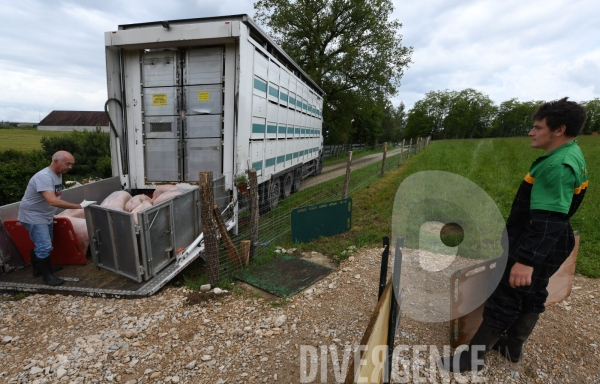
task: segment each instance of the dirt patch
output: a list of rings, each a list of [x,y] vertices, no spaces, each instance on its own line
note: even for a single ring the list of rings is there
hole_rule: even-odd
[[[220,301],[225,299],[230,293],[226,293],[216,294],[212,292],[191,292],[186,295],[187,300],[185,306],[193,306],[202,304],[212,300],[213,301]]]

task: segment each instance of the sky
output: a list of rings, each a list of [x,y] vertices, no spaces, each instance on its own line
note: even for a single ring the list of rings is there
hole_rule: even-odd
[[[412,63],[403,76],[401,87],[391,100],[396,107],[402,101],[409,109],[429,91],[475,89],[487,95],[497,104],[512,98],[522,100],[550,100],[567,96],[578,102],[600,97],[600,0],[420,0],[393,0],[395,8],[392,16],[404,25],[399,32],[403,37],[403,43],[414,48]],[[107,97],[104,48],[104,32],[115,30],[122,24],[246,13],[253,16],[253,1],[243,0],[188,0],[66,1],[0,0],[0,120],[37,123],[53,110],[73,110],[102,111]]]

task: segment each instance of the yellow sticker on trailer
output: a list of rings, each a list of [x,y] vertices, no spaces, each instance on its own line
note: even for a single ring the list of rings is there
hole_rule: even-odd
[[[210,99],[210,93],[208,92],[198,92],[198,101],[209,101]]]
[[[166,106],[167,104],[167,94],[153,94],[152,97],[152,105],[155,106]]]

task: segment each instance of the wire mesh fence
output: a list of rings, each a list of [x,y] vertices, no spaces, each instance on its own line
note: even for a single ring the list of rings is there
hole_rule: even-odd
[[[307,185],[292,186],[292,192],[288,197],[280,188],[286,180],[278,180],[280,186],[275,188],[268,182],[258,186],[250,174],[250,187],[244,191],[242,186],[237,192],[237,198],[229,202],[209,199],[208,194],[201,186],[201,212],[204,230],[212,230],[212,234],[204,233],[205,249],[202,259],[206,262],[207,279],[212,285],[222,279],[232,278],[236,270],[249,264],[259,265],[272,257],[275,247],[291,238],[291,214],[294,209],[350,197],[359,191],[380,178],[386,173],[397,168],[402,162],[425,148],[430,143],[428,138],[419,138],[414,141],[410,140],[396,147],[388,147],[385,158],[383,154],[371,155],[369,159],[353,159],[354,167],[351,163],[349,180],[346,181],[346,163],[331,168],[325,167],[315,183],[310,177],[302,182]],[[222,222],[234,227],[227,233],[219,232],[214,221],[217,210],[210,208],[228,206],[221,213]],[[227,246],[231,241],[238,253],[238,258],[232,256],[231,245]],[[250,241],[250,255],[244,244]],[[238,207],[237,220],[235,220],[235,205]],[[346,196],[344,196],[344,185],[348,183]],[[220,237],[221,241],[214,242],[216,237]],[[277,193],[270,193],[274,188]]]

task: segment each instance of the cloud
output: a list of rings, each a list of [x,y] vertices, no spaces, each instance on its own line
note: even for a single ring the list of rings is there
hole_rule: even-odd
[[[185,1],[143,1],[139,0],[117,1],[52,1],[22,0],[3,4],[3,21],[0,25],[0,44],[2,50],[0,64],[0,120],[37,121],[55,109],[72,110],[102,110],[106,99],[106,82],[104,32],[118,29],[118,25],[167,20],[195,18],[229,14],[228,10],[235,9],[235,13],[253,13],[252,2],[227,0],[220,2],[201,0],[195,2]]]
[[[395,8],[394,16],[402,23],[403,44],[414,47],[413,64],[405,72],[399,92],[393,99],[394,106],[403,100],[408,108],[430,91],[472,88],[487,94],[497,103],[516,97],[522,100],[547,100],[567,95],[576,100],[587,100],[600,96],[600,46],[597,38],[600,34],[600,3],[594,0],[507,0],[503,1],[475,0],[450,1],[446,0],[393,0]],[[40,113],[42,118],[53,109],[102,110],[106,96],[104,32],[118,29],[118,25],[155,21],[184,19],[243,13],[254,15],[252,1],[225,0],[218,2],[205,0],[187,1],[130,0],[126,1],[59,0],[50,2],[38,0],[21,0],[2,4],[3,21],[0,25],[0,119],[25,120]]]
[[[526,2],[509,0],[501,2],[483,1],[451,2],[429,1],[415,3],[407,0],[395,1],[397,8],[395,16],[403,22],[402,32],[405,45],[413,45],[415,50],[411,67],[402,79],[402,86],[393,101],[396,106],[402,99],[409,108],[427,92],[446,89],[455,90],[474,88],[488,95],[497,103],[516,97],[522,100],[547,100],[568,95],[577,100],[587,100],[600,95],[598,84],[600,78],[597,65],[600,48],[591,36],[598,36],[600,32],[600,3],[591,0],[581,1],[554,0],[548,1],[537,0]]]

